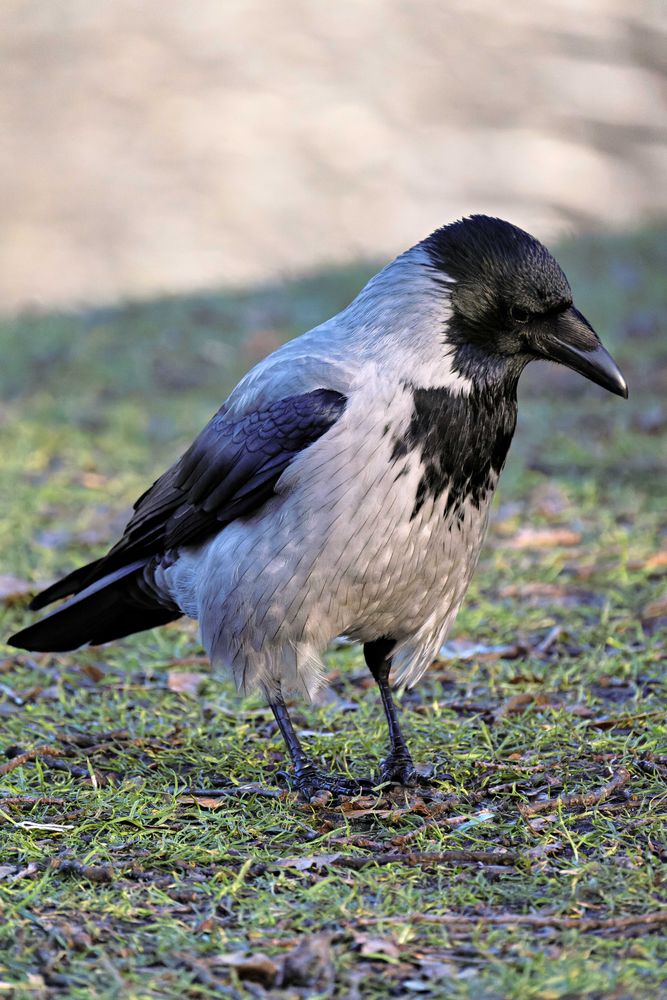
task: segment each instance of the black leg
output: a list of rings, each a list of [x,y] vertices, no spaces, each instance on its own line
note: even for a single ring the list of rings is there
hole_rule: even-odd
[[[395,644],[395,640],[383,638],[371,642],[364,644],[364,656],[368,667],[379,687],[388,726],[390,742],[389,755],[382,761],[380,775],[382,781],[390,781],[405,785],[415,785],[422,779],[415,768],[410,752],[402,733],[388,680],[391,667],[391,652]]]
[[[303,749],[295,731],[282,695],[278,692],[269,703],[294,765],[294,784],[308,801],[322,791],[328,791],[335,795],[357,795],[372,788],[373,784],[370,780],[357,780],[334,774],[318,769]]]

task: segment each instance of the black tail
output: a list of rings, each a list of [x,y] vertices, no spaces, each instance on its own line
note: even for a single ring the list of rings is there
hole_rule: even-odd
[[[161,604],[145,588],[143,572],[147,561],[141,560],[107,575],[82,591],[43,619],[12,636],[8,641],[11,646],[33,651],[65,651],[75,649],[87,643],[100,644],[137,632],[165,624],[180,617],[181,611],[174,605]],[[72,593],[73,579],[77,573],[84,575],[82,570],[74,573],[38,596],[31,605],[40,607],[49,601],[42,600],[45,595],[54,594],[47,599],[52,601],[68,580],[66,593]]]
[[[36,595],[29,604],[30,610],[39,610],[52,602],[80,592],[86,585],[86,581],[94,579],[95,572],[103,561],[101,558],[95,561],[77,569]]]

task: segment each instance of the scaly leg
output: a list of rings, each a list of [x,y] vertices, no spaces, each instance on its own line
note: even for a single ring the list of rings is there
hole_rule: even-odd
[[[283,698],[279,691],[269,703],[294,765],[294,785],[308,801],[322,791],[328,791],[335,795],[355,796],[374,787],[371,780],[359,780],[348,778],[342,775],[331,774],[318,768],[304,751],[296,734]]]
[[[391,652],[395,644],[393,639],[381,638],[364,644],[364,656],[368,667],[379,687],[388,726],[390,742],[389,754],[381,763],[380,777],[382,782],[389,781],[399,784],[413,786],[424,780],[415,767],[408,747],[402,733],[388,680],[391,667]]]

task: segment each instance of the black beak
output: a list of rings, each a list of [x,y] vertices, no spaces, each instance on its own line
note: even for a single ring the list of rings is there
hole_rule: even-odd
[[[624,398],[628,398],[628,387],[616,363],[603,346],[593,329],[583,315],[572,306],[559,315],[549,327],[543,326],[535,338],[535,346],[541,356],[560,363],[579,373],[604,388]]]

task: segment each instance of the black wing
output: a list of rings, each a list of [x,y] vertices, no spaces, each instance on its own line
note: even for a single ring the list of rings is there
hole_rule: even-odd
[[[295,456],[315,441],[333,425],[345,408],[347,398],[334,390],[318,389],[311,392],[282,399],[232,421],[226,416],[224,406],[211,420],[184,455],[139,498],[121,539],[104,557],[75,571],[35,597],[30,606],[36,610],[59,598],[78,593],[109,574],[182,545],[200,543],[234,519],[253,513],[273,494],[276,482]]]

